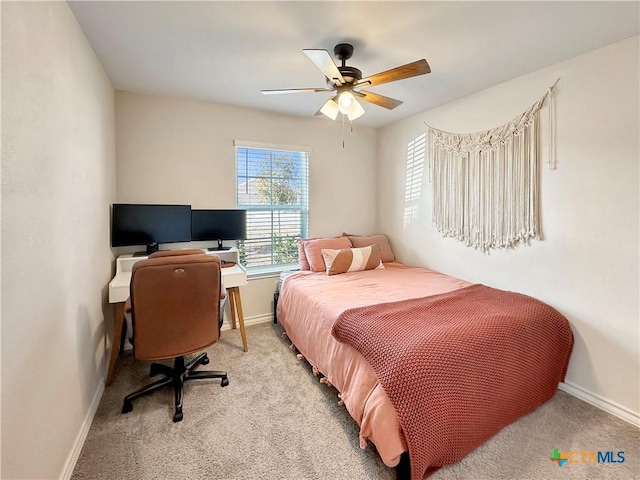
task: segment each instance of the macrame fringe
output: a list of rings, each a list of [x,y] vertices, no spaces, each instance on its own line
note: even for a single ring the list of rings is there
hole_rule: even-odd
[[[428,125],[429,147],[429,170],[432,187],[432,223],[443,236],[458,239],[467,245],[486,252],[493,248],[510,248],[519,243],[528,243],[530,239],[542,239],[539,216],[539,111],[548,94],[551,100],[554,84],[542,97],[522,114],[504,125],[486,131],[467,134],[456,134],[436,129]],[[549,156],[549,168],[554,168],[552,128],[550,121]],[[550,119],[552,103],[550,99]]]

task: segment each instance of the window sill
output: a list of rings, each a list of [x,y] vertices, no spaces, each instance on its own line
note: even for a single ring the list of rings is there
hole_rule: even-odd
[[[247,269],[247,279],[250,280],[265,278],[278,277],[282,272],[287,271],[298,270],[298,264],[291,264],[289,265],[268,266],[262,267],[254,267],[250,269]]]

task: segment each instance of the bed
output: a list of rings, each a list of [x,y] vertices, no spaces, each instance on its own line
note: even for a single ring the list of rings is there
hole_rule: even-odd
[[[398,467],[399,476],[419,480],[441,466],[457,461],[507,425],[551,398],[565,374],[574,339],[567,320],[550,306],[526,296],[474,284],[424,268],[388,261],[375,268],[330,275],[319,266],[316,259],[316,268],[292,273],[283,278],[277,302],[277,319],[295,348],[329,384],[336,388],[341,401],[360,428],[360,445],[364,448],[369,440],[374,444],[383,462],[390,467]],[[340,243],[338,251],[357,250]]]

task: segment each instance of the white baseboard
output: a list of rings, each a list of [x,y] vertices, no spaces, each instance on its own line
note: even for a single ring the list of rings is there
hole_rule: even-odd
[[[640,413],[634,411],[602,397],[601,396],[577,386],[568,382],[561,382],[558,388],[580,399],[628,422],[637,427],[640,427]]]
[[[269,313],[270,314],[266,314],[249,317],[245,317],[244,322],[245,326],[255,325],[256,324],[272,322],[273,320],[273,314]],[[231,330],[231,322],[226,314],[221,330]]]
[[[87,436],[101,400],[105,387],[105,378],[104,374],[98,383],[98,387],[95,393],[81,428],[75,440],[73,448],[66,460],[62,475],[59,478],[66,480],[70,479],[72,475]]]

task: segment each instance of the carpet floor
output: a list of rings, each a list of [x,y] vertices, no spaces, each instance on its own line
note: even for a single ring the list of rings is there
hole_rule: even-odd
[[[222,389],[214,379],[186,383],[183,407],[184,421],[173,424],[173,390],[166,389],[135,401],[133,411],[121,415],[122,401],[125,395],[148,383],[148,363],[135,360],[130,352],[123,354],[117,362],[114,382],[105,391],[72,476],[72,480],[123,479],[147,480],[156,479],[284,480],[395,479],[395,470],[384,465],[371,445],[363,451],[359,448],[358,427],[338,401],[335,389],[319,383],[306,362],[298,360],[281,336],[281,327],[269,323],[247,327],[249,351],[244,354],[238,330],[223,331],[220,340],[208,349],[211,363],[199,369],[219,369],[228,371],[230,385]],[[640,478],[640,429],[559,390],[550,401],[506,428],[459,462],[439,470],[429,479],[510,479],[608,479],[631,480]],[[619,451],[624,452],[624,463],[566,463],[561,467],[549,459],[555,449],[561,451],[612,452],[615,460]]]

